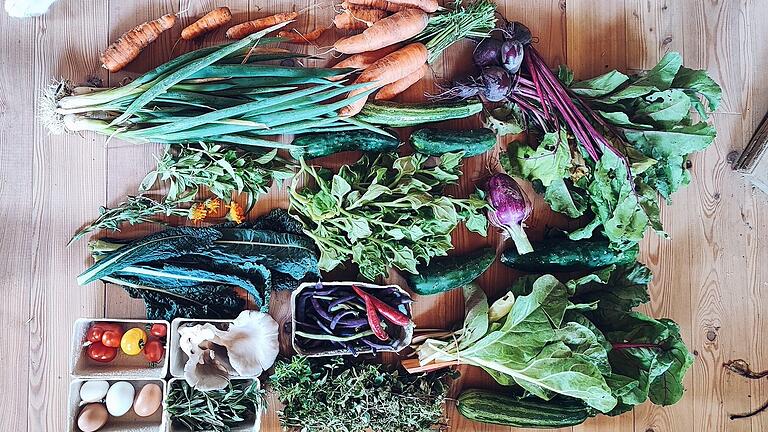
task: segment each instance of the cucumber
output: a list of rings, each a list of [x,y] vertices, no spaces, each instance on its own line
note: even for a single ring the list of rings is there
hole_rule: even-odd
[[[615,264],[620,265],[630,264],[636,261],[640,246],[636,245],[626,250],[618,251],[611,248],[609,240],[580,240],[576,241],[567,239],[549,239],[542,242],[533,243],[533,252],[520,255],[515,248],[510,248],[504,251],[501,256],[501,262],[506,265],[515,269],[531,272],[562,272],[595,269]]]
[[[463,151],[465,157],[472,157],[487,152],[495,146],[497,141],[495,133],[489,129],[448,130],[442,129],[424,128],[413,133],[409,139],[415,150],[421,153],[432,156],[440,156],[445,153]]]
[[[482,111],[483,103],[476,99],[466,101],[438,103],[434,102],[410,104],[383,101],[377,102],[367,102],[361,112],[354,118],[368,123],[395,127],[407,127],[453,119],[470,117]]]
[[[533,398],[521,399],[516,397],[501,395],[496,392],[477,389],[471,389],[461,393],[458,399],[457,407],[460,414],[467,418],[478,422],[496,424],[524,428],[558,428],[572,426],[583,423],[590,415],[588,408],[581,401],[571,398],[567,399],[559,398],[548,401]]]
[[[304,134],[295,138],[292,143],[296,147],[289,152],[296,159],[302,158],[309,159],[326,156],[340,152],[357,150],[375,152],[390,152],[396,150],[399,145],[400,141],[396,138],[365,130],[347,131]]]
[[[431,260],[429,265],[417,267],[419,275],[407,274],[406,278],[411,289],[416,293],[422,295],[430,295],[448,291],[469,284],[485,272],[495,260],[496,256],[495,250],[491,248],[484,248],[466,255],[435,258]]]

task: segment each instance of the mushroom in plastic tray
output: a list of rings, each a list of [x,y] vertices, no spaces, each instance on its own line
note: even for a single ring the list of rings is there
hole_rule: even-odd
[[[412,300],[408,294],[398,286],[394,285],[383,286],[354,282],[303,283],[292,295],[292,341],[294,349],[301,355],[320,356],[385,352],[397,352],[409,345],[413,335],[414,326],[410,304]]]

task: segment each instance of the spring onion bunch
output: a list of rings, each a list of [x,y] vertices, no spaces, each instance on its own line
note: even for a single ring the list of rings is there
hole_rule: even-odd
[[[74,132],[88,130],[133,142],[176,144],[205,142],[218,142],[246,146],[273,148],[288,148],[292,146],[267,140],[264,136],[367,128],[384,133],[377,128],[355,120],[340,118],[336,111],[369,93],[346,99],[339,97],[361,86],[352,84],[345,77],[354,70],[278,66],[262,63],[270,60],[299,58],[304,55],[264,46],[284,39],[263,37],[286,23],[282,23],[229,44],[186,53],[146,73],[125,86],[106,89],[74,87],[68,82],[55,83],[43,97],[43,120],[52,132]]]

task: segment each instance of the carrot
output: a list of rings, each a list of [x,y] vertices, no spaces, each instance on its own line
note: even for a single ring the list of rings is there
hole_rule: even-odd
[[[430,17],[423,11],[416,9],[409,9],[404,11],[398,12],[379,21],[360,34],[352,36],[339,40],[334,44],[334,48],[341,53],[352,54],[371,51],[404,41],[421,33],[426,27]]]
[[[417,71],[406,76],[392,83],[386,85],[377,92],[374,99],[378,101],[383,100],[390,100],[406,90],[425,76],[429,68],[427,64],[423,64]]]
[[[299,33],[296,31],[291,30],[285,31],[280,31],[278,34],[279,37],[288,39],[287,43],[307,44],[317,40],[329,27],[319,27],[311,32],[304,34]]]
[[[116,41],[110,45],[100,57],[103,67],[111,72],[115,72],[120,70],[137,57],[143,49],[158,38],[160,34],[174,26],[176,22],[176,18],[175,14],[166,14],[155,20],[143,23],[125,33]]]
[[[365,52],[352,55],[333,66],[333,68],[350,68],[365,69],[383,57],[401,48],[401,44],[395,44],[373,51]]]
[[[343,11],[335,16],[333,21],[335,26],[339,29],[350,30],[363,30],[371,26],[376,22],[386,17],[388,13],[384,10],[364,8],[351,8]]]
[[[208,32],[212,31],[222,26],[230,21],[232,16],[229,7],[219,7],[209,12],[193,23],[182,30],[181,38],[185,40],[192,40],[197,38]]]
[[[232,39],[241,39],[251,34],[278,24],[295,19],[299,14],[296,12],[287,12],[285,13],[280,13],[270,16],[261,18],[236,25],[228,29],[226,33],[226,37]]]
[[[348,97],[352,97],[370,90],[378,86],[384,86],[388,84],[393,83],[417,71],[427,61],[428,51],[425,45],[421,43],[412,43],[380,59],[364,70],[356,80],[355,83],[371,83],[371,86],[366,86],[360,89],[354,90],[349,93]],[[362,98],[349,105],[341,109],[339,113],[342,116],[351,116],[356,114],[362,109],[366,102],[366,98]]]
[[[347,0],[342,3],[342,7],[345,9],[349,9],[354,6],[361,7],[366,7],[376,9],[384,10],[390,12],[399,12],[405,10],[409,8],[408,6],[389,1],[383,0]]]

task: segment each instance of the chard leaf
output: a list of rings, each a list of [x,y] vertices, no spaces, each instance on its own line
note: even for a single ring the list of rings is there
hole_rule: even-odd
[[[576,188],[571,188],[565,183],[568,181],[561,178],[553,181],[546,189],[543,196],[546,202],[549,204],[553,211],[563,213],[572,218],[577,218],[583,215],[588,207],[587,198],[582,195]]]
[[[617,92],[596,100],[599,104],[610,105],[616,104],[623,101],[639,98],[659,90],[657,87],[654,86],[633,84]]]
[[[556,330],[558,339],[570,348],[575,356],[580,357],[585,361],[596,366],[602,375],[607,375],[611,373],[611,368],[606,349],[600,343],[597,336],[587,327],[581,324],[574,322],[568,322],[562,327]]]
[[[473,344],[488,333],[489,323],[489,309],[487,297],[481,288],[475,284],[470,284],[462,288],[465,301],[465,311],[464,332],[459,343],[459,348],[463,349]]]
[[[657,160],[665,160],[675,156],[680,156],[703,150],[710,146],[714,141],[716,134],[714,127],[702,122],[688,126],[678,126],[668,130],[658,130],[640,131],[625,129],[624,133],[628,141],[645,154]]]
[[[553,182],[567,176],[571,163],[571,157],[567,134],[562,128],[559,133],[546,133],[536,148],[517,142],[511,144],[509,151],[501,155],[503,165],[509,174],[518,176],[528,180],[539,180],[544,186],[548,186]]]
[[[636,123],[629,119],[628,115],[624,112],[621,111],[613,112],[597,110],[598,114],[612,124],[617,126],[635,129],[648,130],[653,129],[653,126],[649,125]]]
[[[109,275],[131,265],[138,263],[164,260],[181,256],[188,253],[200,251],[209,246],[214,241],[221,237],[221,232],[211,228],[176,227],[167,229],[163,231],[132,242],[104,256],[77,278],[78,284],[84,285]]]
[[[594,78],[573,83],[570,87],[573,92],[581,96],[596,98],[604,96],[609,94],[617,89],[622,85],[629,81],[629,77],[622,73],[614,70]]]
[[[709,76],[705,70],[695,70],[687,68],[683,66],[679,70],[673,81],[673,87],[683,89],[689,94],[696,109],[703,119],[708,118],[708,112],[712,112],[716,110],[721,102],[722,90],[720,86]],[[698,99],[698,95],[703,96],[709,104],[706,109]]]
[[[635,115],[640,118],[646,118],[664,128],[672,127],[681,123],[685,120],[690,118],[690,112],[692,107],[690,98],[683,91],[675,89],[671,89],[661,92],[656,92],[644,97],[648,103],[636,111]]]
[[[515,135],[522,133],[527,129],[525,118],[520,107],[514,104],[505,104],[491,111],[491,114],[485,119],[485,126],[495,132],[498,136]]]

